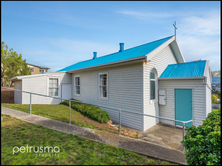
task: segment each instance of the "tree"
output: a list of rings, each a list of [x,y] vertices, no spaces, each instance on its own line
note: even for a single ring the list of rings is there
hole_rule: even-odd
[[[12,82],[10,79],[16,76],[28,75],[31,74],[31,70],[27,65],[26,60],[22,60],[22,55],[15,52],[12,48],[8,50],[8,46],[3,43],[5,42],[2,42],[1,45],[1,82],[2,86],[4,86],[8,83],[10,87],[12,86]]]
[[[5,42],[1,42],[1,86],[5,86],[6,84],[6,77],[7,77],[5,72],[7,71],[7,58],[10,52],[11,52],[11,48],[8,52],[8,46],[3,43]]]
[[[220,77],[220,70],[216,71],[212,71],[212,77]]]

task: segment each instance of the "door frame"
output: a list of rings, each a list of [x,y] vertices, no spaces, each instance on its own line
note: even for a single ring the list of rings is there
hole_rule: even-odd
[[[194,98],[194,92],[193,94],[194,90],[194,87],[174,87],[173,90],[174,105],[174,118],[176,121],[176,112],[175,103],[176,105],[175,96],[175,89],[188,89],[192,90],[192,112],[193,126],[194,124],[194,117],[193,119],[194,115],[193,112],[194,114],[193,98],[194,100],[193,96]],[[182,126],[175,123],[175,120],[174,123],[175,127],[182,127]]]

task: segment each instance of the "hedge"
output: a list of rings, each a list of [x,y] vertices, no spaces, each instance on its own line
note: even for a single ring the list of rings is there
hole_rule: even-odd
[[[80,102],[80,101],[73,99],[71,99],[76,101],[77,102],[71,101],[71,108],[81,113],[91,119],[101,123],[106,123],[111,119],[109,114],[105,111],[101,110],[100,108],[89,104],[81,103]],[[69,100],[66,100],[60,103],[61,104],[68,106],[69,106]]]
[[[208,114],[206,120],[203,120],[203,124],[202,125],[198,127],[192,126],[191,127],[187,127],[187,132],[182,143],[184,143],[186,150],[185,154],[186,160],[189,165],[219,165],[221,161],[221,109],[219,109]]]

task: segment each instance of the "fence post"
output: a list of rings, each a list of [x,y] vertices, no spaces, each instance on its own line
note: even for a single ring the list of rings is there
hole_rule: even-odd
[[[185,130],[184,123],[183,121],[183,142],[184,140]],[[184,142],[183,144],[183,153],[184,151]]]
[[[69,99],[69,124],[71,124],[71,101]]]
[[[119,137],[121,134],[121,110],[119,110]]]
[[[31,115],[32,104],[31,106],[31,101],[32,97],[30,92],[30,113]]]

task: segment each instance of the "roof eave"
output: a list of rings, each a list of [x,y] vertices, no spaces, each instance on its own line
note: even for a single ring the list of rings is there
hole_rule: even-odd
[[[181,50],[177,41],[177,39],[175,39],[171,44],[170,42],[170,46],[174,54],[176,59],[177,59],[178,63],[184,63],[185,61],[184,57]]]
[[[13,78],[9,80],[16,82],[14,81],[19,81],[23,80],[16,77]]]
[[[93,68],[102,67],[115,64],[127,62],[137,60],[143,60],[144,59],[145,61],[146,57],[145,55],[141,56],[128,59],[117,61],[103,64],[92,66],[83,68],[77,69],[66,71],[60,71],[62,72],[66,72],[71,73],[75,71],[88,69]]]
[[[179,79],[205,79],[205,76],[196,76],[192,77],[168,77],[158,78],[158,80],[166,80]]]
[[[26,64],[34,66],[44,69],[51,69],[47,67],[44,67],[36,65],[29,63]]]
[[[15,79],[20,80],[21,80],[25,78],[34,77],[47,75],[45,74],[34,74],[36,75],[32,75],[18,76],[14,77],[10,79],[12,81],[17,80]]]

